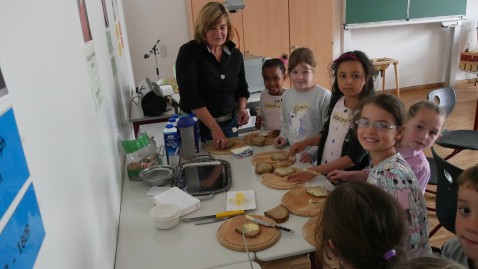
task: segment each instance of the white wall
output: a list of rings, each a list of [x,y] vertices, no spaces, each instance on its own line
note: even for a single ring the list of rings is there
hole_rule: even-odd
[[[149,78],[153,81],[157,81],[155,57],[152,55],[149,59],[144,59],[144,54],[149,52],[159,38],[160,44],[166,46],[167,57],[157,56],[160,78],[173,77],[173,66],[175,63],[177,54],[181,45],[189,40],[188,33],[186,11],[186,0],[123,0],[125,13],[126,27],[128,29],[131,52],[131,57],[136,85],[145,78]]]
[[[352,48],[362,50],[372,58],[381,57],[388,57],[400,60],[399,66],[400,87],[407,87],[419,85],[445,82],[445,68],[448,43],[448,30],[441,28],[439,23],[429,24],[375,28],[368,29],[352,30]],[[186,0],[156,0],[124,0],[126,22],[130,35],[130,43],[133,67],[136,84],[146,77],[156,78],[154,58],[144,60],[143,55],[150,50],[158,38],[167,46],[168,53],[166,58],[159,57],[158,62],[161,77],[172,77],[172,66],[176,59],[178,48],[189,39],[188,35],[186,11]],[[462,52],[469,41],[473,48],[478,48],[476,26],[478,19],[478,1],[468,1],[467,12],[467,20],[463,23],[463,27],[455,31],[459,41],[457,49]],[[334,1],[334,10],[335,21],[333,26],[334,32],[334,58],[340,55],[341,1]],[[386,74],[386,88],[395,88],[393,68],[388,68]],[[474,78],[474,75],[456,70],[456,80]],[[376,85],[381,89],[381,82]]]
[[[120,58],[115,47],[115,57],[118,69],[117,76],[113,77],[106,37],[101,2],[97,0],[86,0],[87,7],[104,99],[99,111],[95,112],[86,66],[82,33],[76,0],[24,0],[18,1],[0,0],[0,64],[10,95],[32,180],[35,187],[46,235],[34,268],[113,268],[114,264],[121,195],[121,186],[124,157],[118,146],[118,137],[132,137],[132,129],[128,120],[130,91],[134,88],[126,29],[122,29],[126,48]],[[110,24],[114,25],[111,0],[106,0]],[[118,1],[120,21],[125,25],[121,2]],[[116,38],[112,29],[114,44]]]

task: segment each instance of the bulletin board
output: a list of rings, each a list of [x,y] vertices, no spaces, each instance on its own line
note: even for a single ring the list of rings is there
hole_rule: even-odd
[[[344,0],[345,8],[344,25],[367,24],[373,26],[374,23],[381,23],[389,21],[402,21],[405,23],[411,20],[420,19],[431,19],[436,18],[436,22],[441,21],[446,17],[451,17],[460,18],[466,15],[466,10],[467,0]]]

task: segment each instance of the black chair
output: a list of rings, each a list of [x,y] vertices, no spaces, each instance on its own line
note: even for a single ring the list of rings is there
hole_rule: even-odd
[[[461,169],[451,164],[438,155],[433,146],[431,149],[436,166],[438,183],[437,181],[436,204],[436,215],[439,223],[429,234],[429,238],[435,234],[442,226],[450,232],[455,233],[455,222],[457,207],[457,194],[458,190],[457,177],[464,171]]]
[[[451,87],[444,87],[442,88],[436,89],[429,92],[427,96],[427,100],[436,104],[444,110],[447,116],[449,116],[453,110],[455,106],[456,100],[456,95],[454,89]],[[430,166],[431,175],[428,184],[433,185],[437,185],[436,169],[433,158],[427,158]],[[436,194],[436,192],[431,190],[426,190],[427,193]],[[435,212],[436,210],[435,208],[427,207],[428,210]],[[443,129],[442,133],[446,133],[447,131]]]
[[[475,113],[475,121],[473,130],[458,130],[442,131],[442,136],[436,140],[436,144],[440,145],[440,146],[453,149],[453,152],[448,155],[443,159],[447,160],[460,152],[465,149],[478,150],[478,143],[475,142],[478,141],[478,131],[476,130],[478,127],[477,114],[478,116],[478,99],[477,102],[477,109]],[[456,97],[454,89],[450,87],[446,87],[430,91],[427,98],[430,101],[435,103],[445,110],[446,114],[449,115],[453,110],[456,101]]]

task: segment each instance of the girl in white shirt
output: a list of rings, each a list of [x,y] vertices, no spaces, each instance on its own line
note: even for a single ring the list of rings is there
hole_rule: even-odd
[[[282,113],[281,109],[282,99],[282,94],[284,91],[283,84],[287,77],[286,72],[287,55],[283,54],[280,58],[274,58],[264,61],[262,68],[262,75],[265,87],[265,90],[261,92],[259,111],[256,117],[255,127],[259,129],[263,127],[266,131],[279,130],[281,129],[282,121]]]

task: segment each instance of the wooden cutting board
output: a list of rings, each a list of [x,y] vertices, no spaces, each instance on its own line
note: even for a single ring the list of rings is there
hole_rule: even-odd
[[[319,219],[319,216],[315,216],[311,218],[303,225],[302,232],[304,238],[307,242],[313,246],[316,246],[316,239],[315,241],[316,234],[316,230]]]
[[[206,142],[206,149],[210,154],[223,155],[227,155],[232,154],[231,150],[234,149],[242,147],[246,145],[244,141],[239,138],[227,138],[227,142],[232,142],[233,144],[233,146],[228,149],[223,150],[219,150],[215,148],[214,142],[211,140]]]
[[[217,232],[217,239],[221,245],[231,250],[245,252],[245,248],[243,239],[242,235],[236,231],[236,227],[241,227],[245,223],[249,221],[242,215],[240,215],[225,221],[222,223]],[[280,230],[275,228],[267,227],[261,225],[261,232],[257,237],[253,238],[246,238],[246,240],[249,252],[254,251],[258,251],[266,249],[270,247],[276,243],[280,238],[281,234]],[[264,216],[256,215],[252,215],[253,217],[267,221],[275,223],[273,220]]]
[[[261,178],[262,183],[266,186],[275,189],[283,190],[287,190],[296,188],[301,187],[301,184],[297,184],[297,183],[286,180],[287,176],[283,177],[276,175],[278,174],[272,173],[264,173]],[[294,167],[290,167],[296,171],[296,172],[301,171],[301,169]]]
[[[244,142],[249,145],[251,145],[251,141],[255,136],[259,136],[262,135],[261,132],[253,132],[244,136]],[[272,136],[271,132],[267,132],[267,135],[265,135],[265,139],[263,147],[264,146],[273,145],[275,139],[276,138]],[[252,146],[256,146],[258,145],[254,145]]]
[[[287,155],[290,152],[286,151],[281,150],[283,151],[278,151],[264,152],[253,155],[251,161],[254,166],[258,163],[261,162],[266,162],[272,164],[275,168],[280,167],[287,167],[295,163],[296,159],[295,155],[290,155],[287,159],[279,161],[280,160],[272,160],[272,155],[273,153],[277,153],[279,152]]]
[[[318,198],[307,193],[306,187],[299,187],[301,188],[296,188],[289,191],[285,194],[282,198],[281,204],[287,208],[291,213],[299,216],[310,217],[318,215],[322,211],[323,204],[326,198]],[[318,203],[309,204],[310,199]]]

